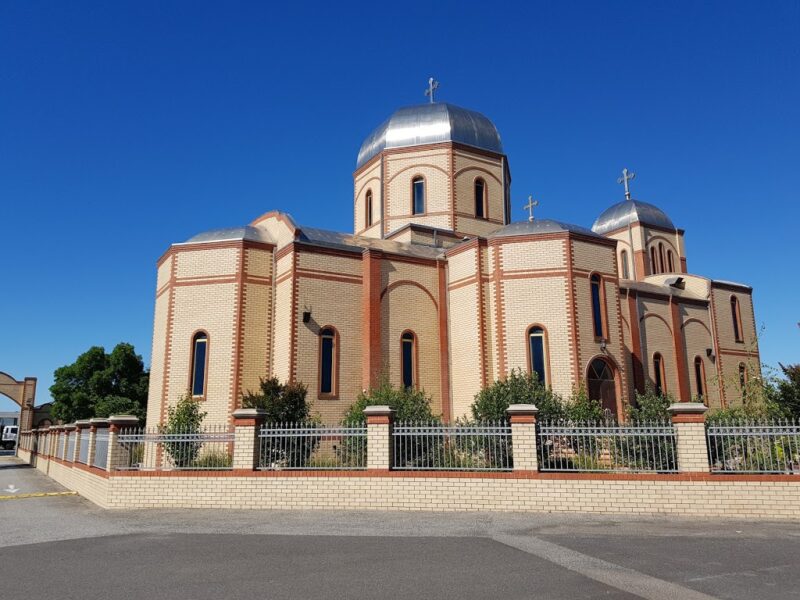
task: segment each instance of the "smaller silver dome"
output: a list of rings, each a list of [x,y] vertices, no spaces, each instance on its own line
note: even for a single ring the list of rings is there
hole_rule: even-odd
[[[512,223],[495,231],[488,236],[490,239],[526,235],[530,235],[565,232],[570,232],[588,236],[601,238],[603,237],[583,227],[576,225],[548,219],[536,219],[533,221],[520,221]]]
[[[597,219],[592,227],[592,231],[598,234],[605,234],[638,221],[640,224],[675,230],[675,226],[669,217],[659,208],[651,204],[637,200],[623,200],[605,210]]]
[[[427,103],[398,109],[366,138],[359,151],[357,162],[357,169],[385,149],[405,147],[452,141],[501,154],[504,154],[499,134],[493,122],[480,113],[446,103]]]
[[[269,243],[274,242],[264,230],[251,226],[244,226],[242,227],[226,228],[206,231],[193,236],[184,243],[197,243],[217,241],[223,241],[244,240]]]

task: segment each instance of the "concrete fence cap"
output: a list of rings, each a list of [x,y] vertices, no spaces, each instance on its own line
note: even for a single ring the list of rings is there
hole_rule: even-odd
[[[110,420],[105,418],[90,418],[90,424],[95,427],[100,428],[108,427],[110,424]]]
[[[538,413],[539,409],[535,405],[531,404],[512,404],[507,408],[506,412],[510,415],[534,415]]]
[[[73,423],[69,424],[66,424],[63,426],[65,430],[71,431],[76,429],[76,425]]]
[[[264,418],[266,415],[266,410],[258,408],[240,408],[233,411],[232,416],[237,419],[245,419]]]
[[[59,429],[59,426],[53,425],[52,425],[48,428],[50,432],[51,431],[55,431]]]
[[[708,407],[702,403],[694,402],[678,402],[670,405],[667,409],[668,412],[673,415],[684,414],[703,414],[708,411]]]
[[[79,420],[75,421],[75,426],[80,429],[88,428],[90,425],[90,420],[88,419],[82,419],[84,420]]]
[[[363,411],[364,414],[368,416],[388,416],[392,415],[395,411],[391,407],[384,405],[376,405],[372,406],[367,406]]]
[[[113,415],[108,418],[109,423],[113,425],[122,426],[134,426],[138,425],[139,421],[138,417],[131,415]]]

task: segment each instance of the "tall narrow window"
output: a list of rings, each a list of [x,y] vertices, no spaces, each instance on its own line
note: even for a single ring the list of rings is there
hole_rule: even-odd
[[[365,219],[366,227],[370,227],[373,222],[373,196],[371,190],[368,190],[366,194],[365,211]]]
[[[590,279],[591,285],[592,310],[594,334],[596,338],[605,338],[604,324],[603,311],[604,313],[603,301],[602,280],[599,275],[593,274]]]
[[[425,211],[425,183],[423,177],[415,177],[412,181],[412,214],[423,214]]]
[[[651,256],[651,274],[658,274],[658,266],[656,250],[656,246],[651,246],[650,252]]]
[[[659,243],[659,250],[660,268],[660,272],[662,273],[666,272],[665,257],[663,244]]]
[[[486,184],[483,179],[477,178],[474,186],[475,216],[478,218],[486,218]]]
[[[672,273],[676,272],[675,270],[673,254],[672,250],[668,250],[667,252],[668,264],[669,272]]]
[[[622,276],[625,280],[630,278],[629,273],[628,254],[626,250],[622,250],[621,255],[621,259]]]
[[[694,361],[696,384],[696,388],[697,396],[701,399],[705,398],[706,390],[706,385],[704,364],[701,357],[697,356]]]
[[[205,332],[199,332],[194,335],[192,346],[192,380],[191,384],[192,396],[201,397],[205,395],[205,390],[207,363],[208,337]]]
[[[321,330],[319,335],[320,339],[320,382],[319,391],[320,395],[335,395],[336,361],[336,333],[334,329],[327,327]]]
[[[735,340],[737,342],[743,342],[743,337],[740,307],[737,296],[731,296],[730,302],[731,306],[732,321]]]
[[[547,386],[546,367],[546,356],[545,333],[542,327],[534,326],[529,329],[529,349],[530,369],[531,373],[537,373],[538,381]]]
[[[740,388],[743,393],[746,391],[746,387],[748,382],[748,374],[746,366],[744,363],[739,363],[739,380]]]
[[[663,395],[666,394],[666,381],[664,361],[660,353],[656,353],[653,358],[653,362],[654,376],[656,392]]]
[[[401,335],[401,360],[402,382],[403,387],[408,388],[412,388],[416,386],[415,373],[416,367],[415,363],[416,353],[416,339],[414,333],[407,331]]]

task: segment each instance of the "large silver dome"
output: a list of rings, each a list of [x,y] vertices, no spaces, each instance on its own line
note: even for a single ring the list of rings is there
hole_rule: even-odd
[[[599,216],[592,227],[592,231],[599,234],[604,234],[626,226],[632,223],[637,222],[647,225],[675,230],[675,226],[669,217],[659,208],[651,204],[637,200],[624,200],[610,207]]]
[[[428,103],[398,109],[365,139],[358,154],[357,169],[385,149],[405,147],[451,141],[502,154],[503,150],[500,137],[494,124],[482,114],[446,103]]]

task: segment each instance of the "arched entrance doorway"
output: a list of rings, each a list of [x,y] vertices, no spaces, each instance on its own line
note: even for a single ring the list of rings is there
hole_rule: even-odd
[[[587,375],[587,390],[590,398],[601,402],[603,410],[612,415],[618,416],[618,398],[617,389],[616,370],[613,364],[609,361],[599,357],[592,360],[589,365]]]
[[[16,380],[12,377],[4,372],[0,372],[0,394],[9,398],[21,407],[21,411],[19,423],[19,431],[27,430],[31,429],[33,418],[33,411],[35,400],[36,382],[36,378],[28,377],[21,381]]]

